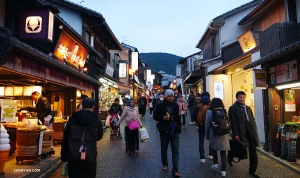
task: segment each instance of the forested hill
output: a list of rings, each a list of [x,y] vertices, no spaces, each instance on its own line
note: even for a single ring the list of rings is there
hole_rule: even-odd
[[[182,57],[167,53],[153,52],[151,53],[140,53],[140,55],[142,62],[147,63],[150,69],[155,71],[158,72],[162,70],[163,71],[167,73],[167,74],[174,75],[176,74],[176,66]]]

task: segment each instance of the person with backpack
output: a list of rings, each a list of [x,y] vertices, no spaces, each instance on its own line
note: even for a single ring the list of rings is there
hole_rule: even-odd
[[[256,171],[258,164],[257,150],[256,147],[257,147],[259,143],[258,138],[257,128],[253,114],[253,113],[250,107],[245,104],[246,94],[242,91],[238,91],[236,94],[236,101],[229,109],[229,117],[232,128],[232,131],[233,139],[242,141],[243,142],[247,144],[249,152],[249,163],[250,161],[249,170],[249,174],[253,177],[259,178],[260,177],[256,172]],[[231,164],[233,158],[228,158],[228,163]]]
[[[126,152],[129,154],[127,155],[132,155],[134,152],[134,150],[139,150],[139,133],[138,129],[139,127],[142,128],[143,126],[140,120],[138,110],[136,106],[135,108],[135,104],[132,98],[129,101],[129,105],[126,107],[124,109],[120,119],[119,120],[116,124],[118,127],[125,118],[126,123],[125,124],[125,134]],[[137,127],[132,129],[130,126],[131,122],[132,123],[135,122],[137,126]]]
[[[200,161],[203,165],[205,162],[205,152],[204,148],[205,130],[205,129],[206,112],[210,107],[210,94],[207,92],[203,92],[201,96],[200,102],[198,106],[196,107],[195,108],[192,115],[192,120],[195,120],[197,124],[197,128],[199,137],[199,145]],[[211,152],[210,145],[209,148],[209,159],[212,159]]]
[[[191,122],[188,124],[194,124],[195,123],[192,119],[192,113],[196,102],[196,98],[192,90],[191,89],[190,94],[188,98],[188,106],[190,114]]]
[[[92,178],[96,178],[97,163],[96,159],[97,155],[97,143],[103,136],[103,125],[97,114],[93,112],[95,105],[95,100],[91,98],[87,97],[82,100],[82,109],[72,114],[65,127],[64,131],[64,135],[61,146],[61,161],[65,163],[67,162],[68,168],[68,176],[71,178],[79,177]]]
[[[153,119],[157,121],[157,131],[158,129],[160,135],[161,151],[162,170],[167,172],[168,168],[168,148],[169,142],[171,147],[172,155],[172,164],[173,162],[172,175],[174,177],[181,177],[180,173],[178,172],[179,152],[179,135],[181,132],[180,123],[181,125],[179,114],[179,109],[178,105],[174,100],[174,94],[172,90],[171,89],[167,89],[164,96],[165,96],[163,102],[157,104],[154,114]]]
[[[221,174],[224,178],[226,175],[227,164],[226,155],[226,151],[229,151],[230,149],[229,139],[228,134],[230,131],[230,129],[224,132],[224,128],[218,127],[215,126],[220,123],[216,120],[226,119],[224,120],[230,121],[226,115],[226,110],[224,109],[224,105],[221,99],[219,98],[213,98],[211,102],[209,110],[207,110],[206,117],[205,125],[206,139],[210,141],[211,150],[213,157],[213,164],[211,168],[213,169],[217,169],[218,167],[218,158],[217,151],[220,151],[222,168],[221,166]],[[222,117],[218,118],[218,114],[215,113],[218,112],[222,112],[224,117]],[[220,130],[220,131],[216,129],[217,128],[221,129]]]
[[[142,94],[138,101],[138,106],[139,114],[141,114],[141,117],[144,118],[146,112],[147,100],[144,93],[142,93]]]

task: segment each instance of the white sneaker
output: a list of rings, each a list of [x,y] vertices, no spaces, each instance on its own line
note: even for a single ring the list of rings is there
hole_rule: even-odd
[[[218,169],[218,164],[214,164],[210,167],[213,169]]]
[[[149,116],[152,117],[152,115]]]
[[[205,159],[200,159],[200,161],[203,165],[205,163]]]
[[[213,160],[213,156],[209,156],[209,160]]]
[[[221,171],[221,173],[222,177],[226,177],[226,172],[225,171]]]
[[[195,122],[191,122],[188,124],[195,124]]]

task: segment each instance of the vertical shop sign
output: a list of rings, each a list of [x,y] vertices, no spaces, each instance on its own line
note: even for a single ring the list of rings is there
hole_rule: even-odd
[[[107,74],[112,77],[113,77],[114,69],[115,68],[112,68],[108,63],[106,66],[106,74]]]
[[[222,82],[214,82],[214,96],[223,100],[224,98],[224,83]]]
[[[119,77],[122,78],[126,78],[126,77],[127,71],[126,73],[127,69],[127,64],[125,63],[120,63],[119,66]]]
[[[137,71],[138,69],[138,52],[132,52],[132,64],[131,68],[133,71]]]
[[[284,95],[285,111],[288,112],[295,112],[296,110],[295,94],[295,91],[292,89],[288,89],[290,90],[284,90]]]
[[[266,89],[266,74],[265,70],[254,70],[255,74],[255,83],[256,89]]]
[[[181,65],[176,65],[176,77],[181,77]]]
[[[276,83],[280,83],[290,81],[296,80],[298,79],[297,64],[297,60],[294,60],[289,62],[276,66]]]

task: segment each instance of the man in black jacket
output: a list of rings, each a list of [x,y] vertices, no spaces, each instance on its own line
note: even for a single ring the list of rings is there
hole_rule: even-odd
[[[180,177],[180,175],[178,171],[179,153],[179,135],[181,132],[180,125],[181,123],[179,115],[179,108],[178,104],[174,102],[174,94],[172,90],[171,89],[167,89],[165,93],[165,97],[162,103],[157,103],[156,108],[154,112],[154,117],[153,115],[154,120],[158,121],[158,125],[157,125],[158,129],[160,133],[161,147],[161,156],[162,164],[163,164],[162,168],[163,172],[168,170],[168,165],[167,152],[169,141],[172,152],[172,160],[173,164],[172,173],[173,177]],[[169,128],[168,131],[162,131],[158,126],[161,125],[166,126],[166,128]]]
[[[42,96],[38,91],[34,91],[31,95],[32,96],[32,100],[34,100],[36,104],[36,109],[37,115],[39,122],[38,120],[38,125],[44,125],[45,123],[44,118],[48,116],[49,115],[51,115],[51,118],[50,123],[52,123],[54,122],[54,118],[52,116],[50,104],[47,98]]]
[[[97,167],[96,156],[94,161],[89,162],[85,161],[80,162],[72,161],[72,159],[68,159],[69,157],[68,150],[69,152],[69,141],[70,133],[72,126],[78,125],[83,126],[89,126],[93,124],[92,128],[97,128],[98,132],[97,141],[99,141],[103,136],[103,129],[102,122],[99,120],[98,116],[95,112],[93,112],[95,105],[95,100],[91,98],[84,98],[82,102],[82,106],[83,108],[72,115],[67,123],[65,127],[63,140],[61,146],[61,161],[63,162],[67,162],[68,160],[68,176],[71,178],[77,177],[94,178],[96,177],[96,173]],[[100,121],[96,122],[98,120]],[[96,147],[95,150],[97,149]]]
[[[258,173],[257,175],[256,171],[258,164],[258,160],[256,147],[257,147],[259,143],[258,138],[257,127],[254,118],[253,113],[250,107],[245,105],[245,100],[246,96],[245,92],[239,90],[236,94],[236,101],[229,109],[229,117],[232,129],[233,139],[240,140],[248,145],[249,153],[249,159],[250,163],[249,168],[249,174],[253,177],[259,178]],[[232,160],[231,159],[233,158],[228,158],[228,160],[229,164],[230,164]]]

